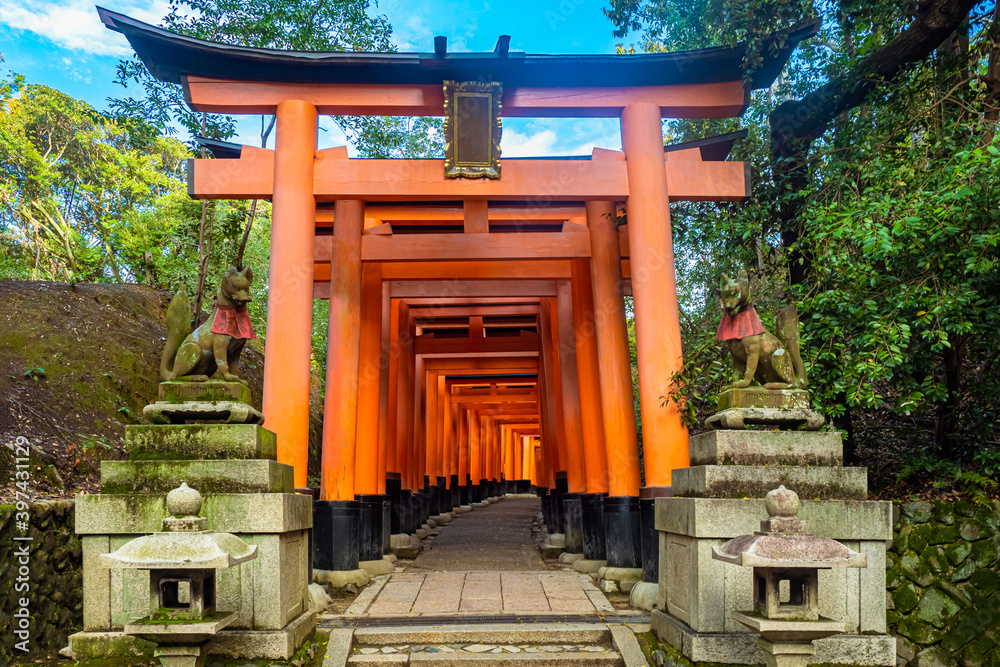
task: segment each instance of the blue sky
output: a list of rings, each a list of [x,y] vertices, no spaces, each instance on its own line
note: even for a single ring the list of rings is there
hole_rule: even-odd
[[[511,49],[533,53],[614,53],[617,41],[612,35],[612,24],[601,12],[606,0],[383,0],[372,11],[386,15],[393,27],[393,40],[400,51],[432,51],[434,35],[447,35],[451,51],[492,51],[499,34],[511,34]],[[92,0],[1,0],[0,5],[0,52],[3,56],[2,73],[13,71],[26,76],[29,82],[49,85],[104,109],[108,97],[121,95],[122,89],[113,83],[117,61],[131,53],[124,38],[101,25]],[[504,119],[503,152],[506,156],[588,154],[593,146],[620,149],[618,121],[607,119]],[[167,11],[167,0],[104,0],[102,5],[156,25]],[[246,117],[240,121],[240,142],[259,144],[259,117]],[[321,146],[342,145],[345,138],[329,119],[324,119]]]

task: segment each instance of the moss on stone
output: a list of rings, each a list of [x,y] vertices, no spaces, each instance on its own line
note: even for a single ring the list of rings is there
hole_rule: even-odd
[[[896,611],[904,615],[910,613],[918,604],[920,600],[921,592],[919,588],[908,582],[897,589],[893,595],[893,599]]]

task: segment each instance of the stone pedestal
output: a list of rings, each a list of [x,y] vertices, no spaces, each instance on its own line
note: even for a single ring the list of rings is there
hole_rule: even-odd
[[[312,525],[311,498],[294,492],[291,466],[276,463],[275,434],[256,424],[213,424],[136,425],[126,427],[125,449],[131,460],[103,462],[101,494],[81,495],[76,498],[76,532],[81,535],[83,551],[83,631],[70,636],[70,649],[75,658],[153,657],[154,644],[123,634],[124,625],[149,614],[149,570],[109,570],[101,568],[99,558],[138,537],[160,531],[167,491],[185,482],[205,496],[202,512],[208,530],[232,533],[258,548],[258,558],[218,574],[216,597],[218,610],[237,612],[235,620],[217,635],[210,652],[235,658],[288,659],[315,630],[315,613],[308,606],[308,533]],[[223,393],[240,389],[213,386],[211,390]]]
[[[820,614],[845,623],[847,634],[816,641],[816,654],[807,660],[812,664],[895,665],[895,639],[886,635],[886,541],[892,539],[892,503],[867,501],[867,478],[865,469],[842,467],[842,440],[837,432],[714,430],[690,438],[691,468],[673,471],[673,497],[655,499],[655,524],[659,537],[659,591],[657,609],[651,613],[655,633],[693,661],[734,664],[763,664],[767,657],[756,641],[757,636],[731,617],[731,613],[753,609],[753,583],[750,569],[732,568],[712,558],[712,548],[738,536],[755,533],[767,517],[763,497],[780,483],[797,492],[803,500],[799,518],[807,521],[812,533],[837,540],[868,557],[868,568],[821,571]]]

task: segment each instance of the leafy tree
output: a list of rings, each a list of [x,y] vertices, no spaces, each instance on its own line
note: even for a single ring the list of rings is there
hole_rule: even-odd
[[[1000,102],[1000,10],[995,3],[861,3],[848,1],[804,3],[740,3],[769,16],[773,4],[793,5],[803,20],[814,12],[822,19],[819,35],[803,44],[772,90],[755,93],[752,106],[741,121],[679,121],[664,126],[667,142],[698,138],[744,126],[749,136],[735,148],[733,158],[751,162],[755,197],[743,204],[677,204],[671,206],[686,357],[675,397],[686,402],[688,420],[694,426],[714,410],[715,398],[730,374],[728,355],[714,339],[719,313],[714,292],[721,271],[754,268],[758,309],[765,324],[788,298],[799,302],[813,400],[847,436],[845,453],[852,462],[868,464],[880,486],[897,480],[952,485],[974,493],[997,490],[988,477],[1000,478],[1000,455],[996,428],[998,331],[997,211],[1000,166],[995,128]],[[674,50],[749,40],[747,72],[753,69],[753,25],[732,21],[731,2],[705,0],[686,4],[612,0],[607,11],[621,31],[640,31],[643,50]]]

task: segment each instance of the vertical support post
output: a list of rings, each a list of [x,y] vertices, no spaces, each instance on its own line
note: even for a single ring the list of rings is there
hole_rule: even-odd
[[[559,281],[557,285],[558,339],[563,396],[564,431],[567,451],[567,493],[563,496],[564,516],[564,530],[567,551],[571,553],[583,553],[581,494],[587,493],[587,488],[584,464],[585,454],[580,396],[577,371],[577,355],[575,343],[572,289],[570,281]]]
[[[632,286],[635,313],[638,373],[644,450],[645,482],[648,487],[671,485],[671,470],[689,466],[688,434],[677,405],[672,401],[661,407],[662,396],[670,396],[672,375],[683,368],[676,283],[663,145],[661,111],[656,104],[643,102],[626,106],[620,119],[630,195],[627,202]]]
[[[395,470],[401,474],[402,488],[411,491],[415,490],[411,483],[411,468],[410,461],[413,444],[413,427],[412,423],[413,407],[413,391],[412,387],[413,367],[413,339],[409,327],[409,307],[406,302],[400,301],[397,313],[397,331],[396,378],[397,386],[395,410],[396,414],[395,453]]]
[[[591,240],[592,254],[590,264],[594,293],[595,318],[603,419],[609,478],[609,496],[638,496],[640,483],[637,439],[624,296],[619,237],[614,221],[615,208],[612,201],[587,201],[586,205],[587,223]]]
[[[364,202],[357,200],[341,200],[336,202],[332,257],[329,328],[329,347],[324,412],[321,486],[321,497],[325,500],[354,500],[357,421],[362,267],[360,253],[360,243],[364,220]]]
[[[358,390],[355,494],[379,494],[379,444],[381,385],[382,372],[380,366],[382,331],[382,295],[381,264],[368,263],[363,265],[363,274],[361,290],[361,309]],[[336,382],[343,382],[344,378],[339,378]]]
[[[390,423],[389,412],[389,359],[391,354],[392,320],[392,308],[390,283],[381,281],[381,319],[380,352],[378,362],[380,374],[378,451],[379,455],[378,484],[378,494],[385,494],[390,448],[388,432]],[[379,265],[379,275],[381,276],[381,265]]]
[[[586,479],[586,493],[608,493],[607,455],[604,437],[601,390],[596,335],[596,327],[594,322],[592,281],[588,260],[570,260],[572,285],[572,313],[575,337],[578,384],[583,432]]]
[[[269,429],[277,434],[277,461],[294,466],[294,486],[300,489],[307,486],[309,398],[312,322],[312,292],[316,203],[313,191],[313,175],[318,128],[316,107],[299,99],[280,102],[276,111],[276,138],[270,265],[268,284],[268,322],[266,332],[262,405]]]

